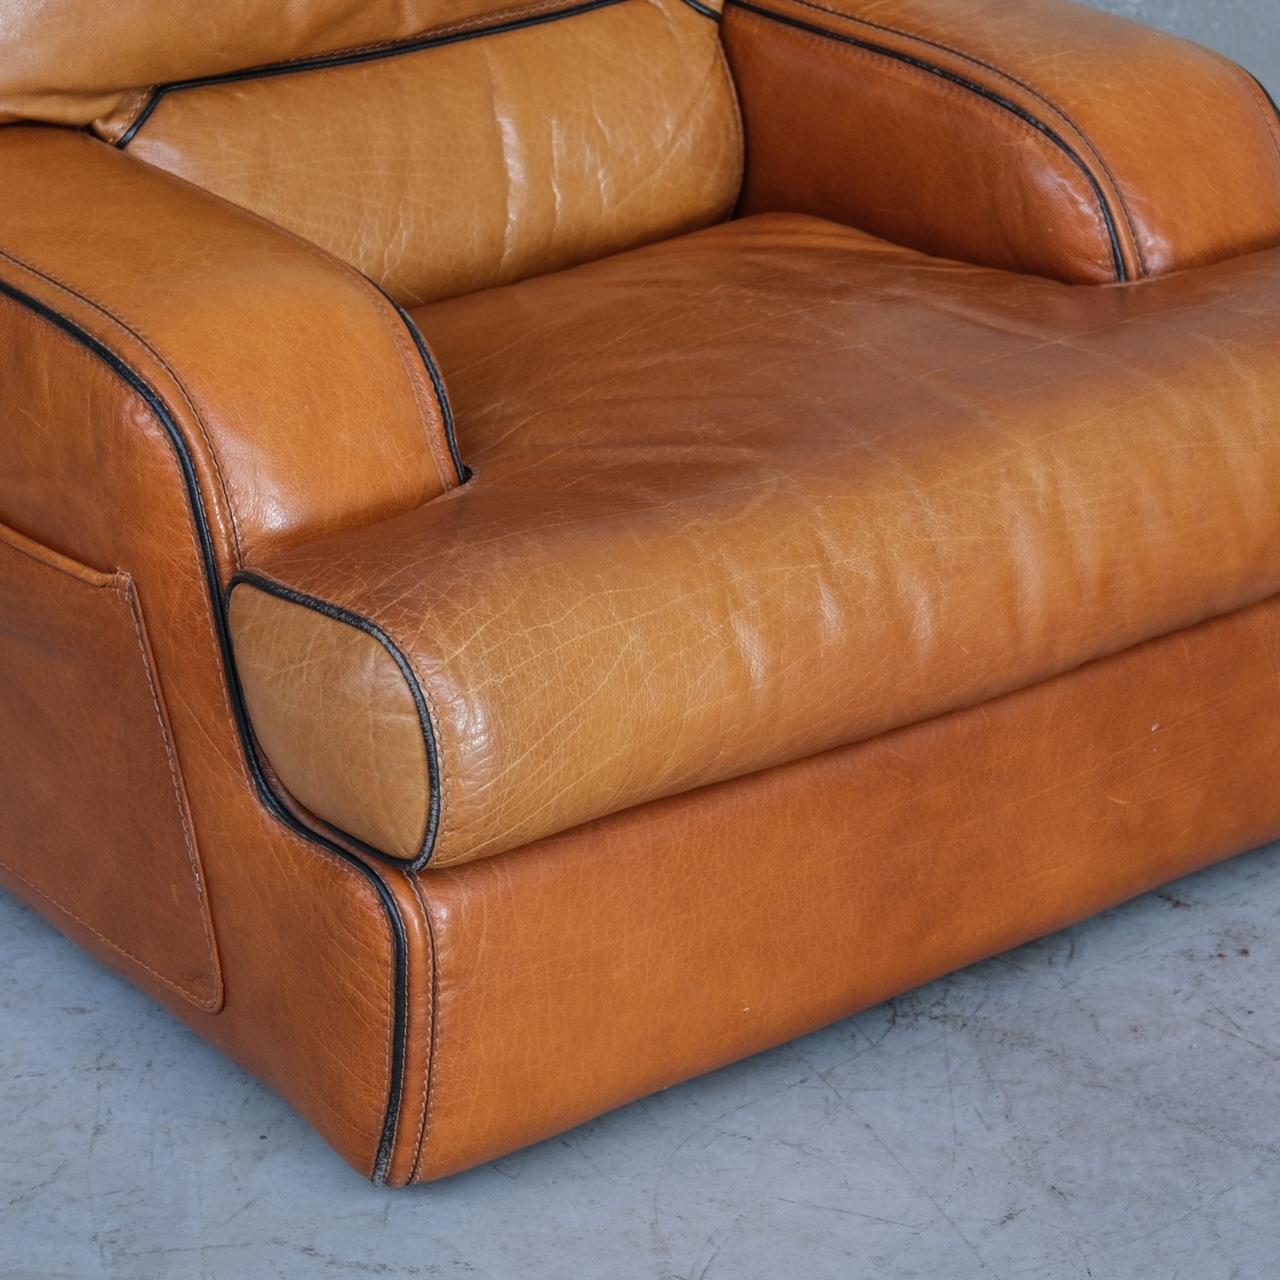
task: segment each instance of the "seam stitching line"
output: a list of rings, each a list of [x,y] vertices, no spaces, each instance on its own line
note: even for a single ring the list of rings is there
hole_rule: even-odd
[[[383,1095],[388,1097],[396,1055],[396,1024],[399,1023],[398,1051],[400,1063],[404,1062],[408,1023],[407,1009],[404,1017],[397,1019],[395,1015],[397,968],[394,957],[389,954],[386,971],[385,996],[386,1024],[391,1032],[383,1038]],[[378,1179],[380,1167],[388,1167],[394,1146],[384,1154],[381,1143],[375,1139],[368,1175],[372,1182]],[[409,1002],[409,968],[406,964],[403,980],[405,1004]]]
[[[427,926],[431,941],[432,961],[432,1022],[430,1030],[430,1056],[427,1087],[427,1105],[421,1142],[415,1167],[415,1176],[420,1176],[426,1165],[427,1147],[435,1115],[438,1092],[436,1085],[437,1064],[441,1040],[440,1031],[442,1020],[442,1011],[440,1007],[440,951],[434,918],[428,906],[426,913]]]
[[[111,950],[123,956],[167,988],[176,992],[198,1007],[210,1012],[216,1005],[216,992],[212,996],[193,989],[179,980],[161,973],[120,943],[108,937],[73,910],[36,884],[4,858],[0,856],[0,867],[57,910],[74,921]],[[207,905],[200,876],[196,871],[195,876],[202,926],[214,976],[215,988],[220,987],[216,972],[217,966],[204,909]],[[72,579],[93,589],[110,591],[132,612],[131,606],[118,585],[121,580],[129,582],[128,574],[117,573],[110,575],[114,583],[91,583],[79,578]],[[135,619],[134,626],[154,702],[156,696],[149,670],[149,666]],[[185,839],[187,826],[183,808],[179,803],[179,815],[183,825]],[[57,572],[64,572],[56,567],[30,557],[38,564]],[[167,755],[169,748],[162,720],[161,727]],[[187,842],[188,854],[191,858],[191,844]],[[170,768],[174,764],[170,755]]]
[[[989,61],[940,40],[852,14],[845,14],[812,0],[791,0],[797,5],[951,54],[986,70],[1025,90],[1057,115],[1076,132],[1092,153],[1110,181],[1125,216],[1125,221],[1144,275],[1151,274],[1137,233],[1135,221],[1121,185],[1104,154],[1086,131],[1065,108],[1029,82]]]
[[[334,830],[363,850],[367,850],[402,870],[415,871],[427,865],[439,844],[443,826],[446,795],[440,760],[435,709],[416,668],[402,647],[378,624],[362,614],[288,586],[253,570],[243,570],[235,575],[228,589],[228,596],[238,585],[248,585],[352,627],[370,636],[383,646],[403,676],[417,710],[426,749],[428,769],[428,814],[422,849],[413,860],[397,858],[373,847],[335,826]]]
[[[0,521],[0,547],[24,558],[41,567],[69,578],[73,581],[97,589],[107,588],[114,589],[121,575],[119,571],[103,572],[56,551],[33,538],[28,538],[17,529]],[[15,535],[23,541],[15,540]]]
[[[420,1176],[433,1106],[433,1083],[436,1055],[436,1034],[439,986],[436,943],[433,919],[416,875],[411,874],[406,877],[420,906],[428,943],[430,964],[427,1024],[428,1058],[413,1162],[410,1173],[410,1182],[417,1182]]]
[[[242,560],[242,540],[237,513],[217,451],[214,447],[203,416],[186,387],[171,364],[147,335],[121,317],[112,309],[88,293],[5,249],[0,249],[0,256],[95,309],[143,347],[159,364],[172,380],[175,387],[190,410],[203,440],[221,492],[221,504],[226,508],[236,563]]]
[[[211,1008],[216,1005],[216,993],[221,987],[219,964],[209,920],[210,907],[204,884],[187,806],[181,784],[175,746],[170,737],[169,727],[162,709],[158,687],[145,638],[139,598],[131,576],[121,572],[123,588],[116,593],[128,609],[167,760],[174,799],[182,829],[183,837],[200,907],[200,919],[211,971],[214,975],[215,996],[210,997],[205,1006]]]
[[[198,1008],[211,1012],[211,1005],[208,998],[190,990],[181,983],[160,973],[117,942],[107,937],[72,910],[57,900],[4,860],[0,858],[0,867],[57,910],[71,919],[113,951],[125,957],[167,988],[182,995]]]
[[[462,461],[456,430],[456,424],[446,384],[424,336],[409,311],[398,303],[375,282],[370,281],[396,311],[412,339],[433,386],[444,429],[448,449],[459,484],[466,484],[472,476],[472,469]]]
[[[253,750],[248,722],[239,691],[220,589],[214,549],[205,511],[203,494],[189,451],[175,419],[162,398],[129,364],[75,321],[0,278],[0,294],[72,339],[84,356],[96,358],[139,399],[170,440],[173,461],[187,497],[187,511],[205,578],[205,590],[198,593],[219,654],[219,688],[227,711],[235,727],[241,750],[236,753],[242,778],[256,794],[268,814],[316,850],[329,873],[351,872],[365,879],[378,897],[389,936],[388,953],[397,995],[403,995],[407,981],[407,941],[397,905],[389,889],[375,868],[294,818],[277,800],[266,783]],[[390,1159],[398,1125],[404,1061],[393,1063],[372,1179],[377,1182]],[[395,1036],[399,1018],[408,1018],[401,999],[396,1000],[386,1038]]]
[[[498,35],[584,14],[619,4],[625,0],[585,0],[585,2],[549,12],[538,10],[488,26],[457,26],[410,38],[406,41],[357,47],[351,50],[307,56],[290,61],[264,64],[256,67],[166,83],[155,87],[149,101],[129,127],[113,145],[119,149],[125,149],[170,93],[214,85],[270,78],[316,70],[326,70],[420,52],[488,35]],[[505,13],[521,13],[522,9],[507,9]],[[490,20],[488,14],[479,21]]]
[[[1082,158],[1060,134],[1028,111],[1004,96],[973,81],[907,53],[823,28],[794,17],[758,6],[745,0],[726,0],[735,7],[813,36],[834,41],[909,66],[969,92],[1009,113],[1029,126],[1064,153],[1082,173],[1092,188],[1101,212],[1101,220],[1108,237],[1114,275],[1120,284],[1130,280],[1112,210],[1098,179]]]
[[[336,270],[357,287],[363,301],[369,288],[375,292],[371,302],[379,323],[388,335],[408,379],[438,478],[448,491],[437,435],[423,411],[420,382],[408,345],[397,329],[389,312],[399,312],[400,308],[382,287],[351,264],[289,228],[274,222],[249,207],[240,205],[175,173],[165,171],[168,177],[210,200],[276,235],[281,235],[327,269]],[[450,452],[456,448],[456,442],[449,441]],[[445,417],[445,407],[440,403],[441,415]]]

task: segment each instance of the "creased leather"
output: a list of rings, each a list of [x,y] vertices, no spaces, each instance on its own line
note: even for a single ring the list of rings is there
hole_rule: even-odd
[[[744,212],[800,211],[835,219],[932,254],[1083,284],[1159,275],[1280,244],[1280,122],[1262,90],[1237,66],[1203,48],[1088,6],[1057,0],[730,0],[723,36],[741,99],[748,146]]]
[[[458,483],[435,390],[399,315],[368,281],[318,249],[192,186],[79,133],[28,126],[0,128],[0,260],[10,275],[53,285],[58,306],[150,378],[178,413],[205,484],[211,515],[239,554],[411,507]]]
[[[498,0],[313,0],[287,4],[266,0],[137,0],[109,4],[98,0],[23,0],[8,4],[0,32],[0,120],[29,119],[79,127],[139,106],[139,91],[150,86],[349,50],[396,44],[445,23],[512,13],[513,7]],[[536,9],[536,2],[514,5],[515,12]]]
[[[404,860],[414,860],[423,847],[430,808],[430,775],[425,738],[416,703],[399,668],[378,640],[346,622],[318,614],[297,603],[280,599],[243,584],[230,597],[229,614],[236,647],[236,665],[246,702],[254,707],[253,730],[268,760],[281,761],[280,779],[291,794],[307,802],[322,802],[330,821],[342,831]],[[287,748],[301,736],[319,748],[297,757]],[[330,695],[322,701],[310,696],[318,683],[327,687]],[[294,772],[298,762],[313,769],[310,776]],[[342,768],[342,781],[335,784],[332,769]]]
[[[419,303],[555,270],[712,223],[729,215],[740,188],[742,147],[735,104],[716,24],[678,0],[624,0],[615,4],[536,25],[355,65],[183,90],[166,95],[128,145],[129,152],[267,216],[354,264],[405,303]]]
[[[27,716],[20,768],[0,772],[0,882],[105,964],[149,993],[200,1034],[287,1098],[357,1169],[373,1175],[392,1086],[397,991],[394,925],[365,874],[282,825],[262,804],[245,767],[180,459],[156,415],[104,361],[32,309],[0,295],[0,519],[19,535],[105,575],[126,575],[144,614],[159,699],[169,722],[175,774],[189,804],[193,840],[204,872],[214,942],[225,980],[225,1001],[216,1014],[199,1007],[171,984],[174,977],[212,1007],[212,989],[193,986],[190,959],[208,951],[199,913],[172,904],[160,915],[139,907],[168,880],[193,885],[187,850],[157,803],[141,814],[149,795],[172,795],[173,775],[151,772],[152,744],[132,731],[122,743],[102,734],[114,693],[120,732],[134,722],[126,696],[135,688],[137,648],[119,647],[86,608],[0,618],[0,631],[39,638],[32,660],[0,664],[0,720],[15,714],[40,691],[31,687],[59,656],[96,642],[98,666],[80,674],[102,702],[75,700],[62,724]],[[135,795],[103,802],[95,817],[91,796],[59,796],[59,788],[84,785],[90,769],[100,778],[124,770]],[[0,279],[55,310],[64,299],[59,288],[1,266]],[[132,892],[125,876],[100,880],[89,868],[127,867],[131,876],[155,875],[146,892]],[[61,768],[31,787],[21,769],[38,757],[63,759]],[[416,896],[403,884],[406,932],[419,939]],[[430,979],[411,978],[409,995],[420,1003]],[[46,711],[75,690],[74,683],[48,695]],[[0,594],[12,601],[19,579],[8,573]],[[60,838],[56,867],[44,858],[50,838]],[[132,945],[127,930],[146,937],[145,949]]]
[[[374,621],[409,657],[431,710],[439,751],[440,826],[432,857],[438,866],[500,852],[629,806],[813,754],[1007,691],[1280,591],[1278,536],[1280,255],[1272,253],[1126,289],[1087,290],[930,259],[820,220],[779,215],[750,219],[562,274],[418,311],[447,372],[476,478],[465,488],[405,515],[254,562],[269,578]],[[316,789],[298,799],[326,819],[352,771],[330,743],[298,732],[271,759],[282,777],[310,776]],[[422,822],[420,789],[412,788],[383,823]],[[323,702],[333,687],[327,670],[305,696]],[[315,615],[292,609],[290,625],[313,630]],[[355,724],[344,739],[364,742],[377,728]]]

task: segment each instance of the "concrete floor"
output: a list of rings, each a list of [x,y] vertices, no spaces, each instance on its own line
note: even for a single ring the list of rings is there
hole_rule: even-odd
[[[0,893],[0,1278],[12,1280],[255,1280],[261,1277],[478,1277],[496,1280],[866,1280],[1015,1280],[1273,1280],[1280,1264],[1280,844],[1206,872],[1063,933],[968,970],[805,1039],[635,1105],[558,1139],[441,1185],[396,1193],[375,1190],[350,1171],[279,1101],[10,898]]]

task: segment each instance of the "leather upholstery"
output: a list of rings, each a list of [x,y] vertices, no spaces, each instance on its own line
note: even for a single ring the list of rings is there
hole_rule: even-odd
[[[425,845],[433,812],[431,778],[434,748],[405,674],[379,638],[350,622],[250,588],[233,593],[229,608],[239,676],[260,746],[290,794],[322,814],[341,831],[398,858],[415,861]]]
[[[295,6],[281,18],[276,7],[242,0],[212,21],[232,37],[192,41],[191,26],[211,23],[206,7],[152,0],[142,38],[122,20],[133,6],[91,6],[79,31],[63,16],[53,23],[35,5],[13,24],[0,23],[0,116],[90,125],[138,158],[170,171],[308,238],[370,276],[402,302],[418,303],[550,271],[718,221],[728,215],[739,193],[742,147],[737,109],[718,34],[719,0],[697,6],[678,0],[532,0],[511,7],[459,0],[362,5],[342,0]],[[49,90],[50,65],[57,68],[57,90]]]
[[[215,520],[242,554],[415,506],[459,483],[440,399],[405,322],[369,282],[318,249],[216,198],[79,134],[30,127],[0,130],[0,256],[17,278],[44,281],[82,327],[101,338],[163,388],[180,418]]]
[[[709,5],[660,0],[499,11],[473,0],[0,1],[0,118],[90,127],[0,129],[0,882],[288,1099],[362,1174],[395,1185],[446,1175],[1280,833],[1276,608],[1275,587],[1275,253],[1130,287],[1087,290],[933,261],[821,220],[784,216],[682,236],[721,217],[737,194],[744,144]],[[876,37],[1047,118],[1084,168],[903,76],[831,56],[827,36],[775,44],[777,21],[731,11],[725,35],[747,106],[747,209],[813,210],[918,246],[1080,281],[1109,279],[1081,173],[1115,199],[1125,274],[1158,273],[1272,243],[1277,199],[1264,100],[1212,58],[1055,2],[861,4],[820,18]],[[670,243],[557,276],[419,309],[440,360],[358,267],[412,300],[528,276],[667,236]],[[276,573],[371,615],[300,606],[231,582],[247,572]],[[460,485],[445,381],[476,478]],[[408,870],[434,819],[440,866]]]
[[[1080,283],[1145,278],[1280,244],[1280,120],[1263,90],[1235,64],[1190,43],[1069,0],[729,0],[723,34],[742,102],[748,146],[744,211],[804,211],[848,223],[928,253]]]
[[[528,4],[460,26],[453,20],[428,32],[426,47],[385,51],[393,56],[259,78],[193,86],[164,94],[128,141],[128,153],[179,174],[308,237],[371,276],[402,302],[421,302],[551,271],[720,220],[730,212],[739,191],[742,149],[736,109],[715,22],[680,0],[599,0],[586,4]]]
[[[6,726],[19,718],[25,738],[0,748],[0,883],[289,1100],[349,1162],[371,1177],[381,1173],[385,1132],[395,1119],[406,1011],[430,991],[416,897],[407,886],[387,887],[360,863],[303,836],[263,802],[238,738],[234,692],[205,563],[202,528],[229,558],[207,490],[202,513],[184,474],[183,454],[152,403],[111,360],[136,355],[121,330],[94,311],[71,311],[72,300],[59,286],[3,262],[0,279],[0,519],[44,561],[75,561],[86,581],[63,607],[40,606],[14,569],[4,568],[0,694]],[[220,1009],[211,979],[190,848],[182,837],[175,786],[185,793],[226,995]],[[157,713],[128,615],[137,606],[153,661]],[[124,584],[127,600],[86,603],[97,574]],[[59,662],[83,668],[59,688],[49,687]],[[163,749],[161,714],[169,723],[174,773]],[[176,420],[185,404],[174,392],[166,408]],[[101,794],[108,784],[130,788],[129,797]],[[42,717],[23,709],[43,694]],[[38,762],[61,761],[52,777]]]
[[[403,42],[446,23],[461,23],[495,13],[493,0],[309,0],[281,5],[278,0],[219,0],[215,7],[202,0],[143,0],[106,4],[98,0],[24,0],[6,6],[0,29],[0,121],[29,119],[79,126],[139,110],[151,86],[231,73],[242,69]]]
[[[373,624],[392,644],[375,644],[347,623],[283,599],[232,605],[237,652],[252,718],[276,773],[301,804],[386,853],[449,864],[504,851],[626,807],[816,753],[1007,691],[1280,591],[1280,446],[1272,406],[1280,396],[1280,253],[1120,291],[1082,290],[927,258],[813,218],[773,214],[416,313],[443,359],[476,476],[466,488],[400,517],[249,561],[252,570]],[[353,825],[372,774],[379,777],[378,808]],[[332,647],[364,640],[359,659],[335,662]]]
[[[1280,604],[1275,601],[1146,645],[1019,693],[822,756],[627,812],[509,855],[418,876],[430,912],[437,968],[430,1092],[424,1115],[415,1108],[401,1139],[417,1156],[399,1158],[418,1181],[442,1176],[551,1135],[618,1105],[799,1035],[959,967],[1068,925],[1119,901],[1280,835]]]
[[[142,968],[174,994],[209,1012],[220,1008],[223,992],[199,848],[192,829],[188,799],[174,753],[171,721],[156,678],[154,653],[135,584],[127,574],[98,572],[0,525],[0,667],[23,674],[0,701],[0,777],[26,802],[0,805],[0,866],[41,901],[68,914],[114,953]],[[99,856],[83,858],[85,846],[100,846]],[[25,821],[29,810],[43,815],[38,825]]]

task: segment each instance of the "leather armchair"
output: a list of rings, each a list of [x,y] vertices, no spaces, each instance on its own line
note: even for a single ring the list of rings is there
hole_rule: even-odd
[[[1280,834],[1279,556],[1280,121],[1259,85],[1215,54],[1062,0],[727,0],[603,0],[491,10],[480,0],[221,6],[214,39],[202,4],[0,3],[0,386],[0,881],[287,1098],[364,1174],[394,1186],[444,1176],[751,1053]]]

